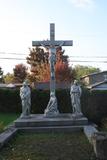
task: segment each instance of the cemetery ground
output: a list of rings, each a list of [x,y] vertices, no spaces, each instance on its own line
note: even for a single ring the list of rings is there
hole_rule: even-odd
[[[83,132],[62,133],[24,133],[18,132],[20,133],[17,133],[15,137],[14,137],[1,149],[0,150],[0,160],[51,160],[78,160],[96,160],[95,153],[94,153],[92,145],[91,145]],[[5,127],[18,117],[20,116],[18,114],[2,113],[0,115],[0,121],[2,125],[3,123],[2,127]],[[107,119],[104,119],[102,123],[102,128],[99,128],[102,130],[107,131]]]
[[[31,133],[23,133],[19,132],[21,133],[17,133],[15,137],[6,144],[0,151],[0,160],[51,160],[78,160],[96,160],[95,155],[92,147],[88,140],[83,133],[83,132],[63,133]],[[0,116],[0,122],[4,122],[3,123],[4,128],[7,124],[9,124],[19,116],[20,115],[14,114],[7,114],[1,113]]]
[[[25,133],[21,134],[23,133],[18,134],[0,151],[1,160],[78,160],[94,160],[96,159],[94,154],[92,146],[89,143],[85,136],[82,132],[77,132],[79,133],[44,133],[34,134],[28,133],[30,134]]]

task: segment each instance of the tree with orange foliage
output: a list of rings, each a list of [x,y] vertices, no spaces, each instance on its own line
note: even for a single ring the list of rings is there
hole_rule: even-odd
[[[59,82],[66,82],[64,81],[69,82],[70,82],[72,78],[73,78],[71,73],[71,69],[68,65],[67,63],[63,62],[59,61],[61,62],[56,62],[55,69],[56,81]]]
[[[47,68],[48,62],[48,53],[44,51],[45,50],[39,47],[35,47],[31,49],[30,48],[30,53],[28,57],[25,59],[27,59],[27,63],[31,66],[30,69],[30,75],[29,73],[28,77],[31,82],[44,81],[44,74],[47,70],[48,66]]]
[[[57,54],[57,59],[56,63],[55,68],[56,82],[69,82],[73,79],[74,79],[73,71],[71,67],[69,67],[68,60],[69,57],[66,55],[64,55],[64,52],[66,51],[62,50],[62,47],[60,47],[57,49],[57,53],[56,56]]]
[[[13,67],[14,77],[14,81],[13,79],[14,83],[22,83],[25,79],[27,75],[27,67],[23,64],[17,64],[17,66],[16,64],[14,69]]]
[[[50,81],[50,66],[48,61],[49,55],[48,49],[46,52],[43,48],[37,47],[34,48],[30,49],[30,53],[28,57],[27,58],[27,63],[30,64],[31,68],[30,70],[31,72],[29,76],[30,81],[34,82],[34,81],[38,82],[36,81],[42,82],[46,82]],[[62,50],[62,47],[58,47],[60,48],[57,48],[56,55],[56,63],[55,68],[56,80],[57,82],[66,81],[70,81],[72,77],[72,72],[70,71],[72,71],[70,67],[69,68],[68,60],[68,56],[66,55],[64,55],[64,50]]]

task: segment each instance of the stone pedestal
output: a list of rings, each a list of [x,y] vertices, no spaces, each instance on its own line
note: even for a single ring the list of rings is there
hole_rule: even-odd
[[[73,119],[78,119],[79,117],[79,119],[85,116],[82,114],[82,112],[78,113],[73,113],[72,116]]]
[[[20,130],[26,131],[41,132],[68,132],[82,130],[84,129],[82,128],[86,125],[88,125],[88,119],[84,117],[83,117],[76,119],[72,118],[72,114],[66,113],[62,113],[64,114],[59,114],[55,116],[57,117],[44,117],[44,114],[35,114],[31,115],[29,119],[24,119],[18,118],[15,122],[15,127],[19,129]]]

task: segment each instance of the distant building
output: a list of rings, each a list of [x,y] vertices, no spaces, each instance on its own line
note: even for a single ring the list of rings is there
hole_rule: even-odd
[[[87,87],[88,88],[91,90],[107,90],[107,80],[97,83],[94,84]]]
[[[50,82],[39,82],[35,84],[35,88],[39,90],[50,90]],[[59,82],[61,83],[56,83],[56,89],[66,89],[70,88],[70,86],[71,84],[67,82],[68,83],[64,82]]]
[[[107,90],[107,71],[102,71],[104,72],[98,72],[86,75],[87,76],[81,77],[81,82],[85,84],[87,87],[88,88],[92,90]]]
[[[5,87],[6,89],[7,85],[3,83],[0,83],[0,88],[4,89]]]
[[[93,84],[101,82],[105,80],[106,78],[107,80],[107,71],[102,71],[104,72],[97,72],[90,74],[89,74],[85,76],[81,77],[81,81],[86,85],[88,86],[89,85],[93,85]]]
[[[17,83],[13,84],[12,83],[8,84],[0,83],[0,88],[3,89],[13,89],[20,88],[22,85],[22,83],[16,84]]]

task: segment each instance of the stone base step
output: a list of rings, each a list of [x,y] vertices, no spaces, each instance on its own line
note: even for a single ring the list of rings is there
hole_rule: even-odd
[[[18,129],[13,126],[10,126],[10,127],[5,130],[5,131],[0,134],[0,148],[2,148],[13,136],[17,133]]]
[[[17,128],[32,127],[47,127],[62,126],[83,126],[88,124],[88,119],[86,117],[74,118],[73,119],[72,114],[60,114],[56,117],[52,117],[48,118],[43,116],[45,115],[41,114],[35,114],[37,115],[32,115],[28,118],[19,118],[13,123],[15,123],[15,127]]]
[[[83,126],[56,126],[50,127],[51,126],[47,127],[22,127],[20,128],[19,126],[18,131],[29,133],[49,133],[53,132],[58,133],[68,133],[78,131],[83,131]]]

